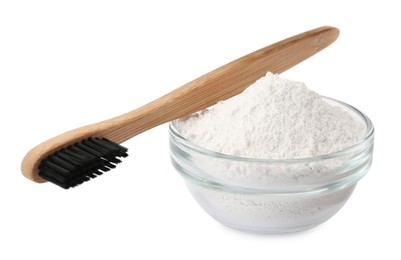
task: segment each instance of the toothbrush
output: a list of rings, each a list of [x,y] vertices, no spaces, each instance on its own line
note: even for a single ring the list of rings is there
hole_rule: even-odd
[[[339,29],[328,26],[323,26],[291,37],[258,50],[231,62],[200,77],[163,96],[156,100],[128,113],[100,122],[82,127],[63,133],[36,146],[27,153],[22,162],[21,169],[24,176],[35,182],[41,183],[49,181],[66,189],[83,183],[113,168],[121,162],[121,158],[128,156],[127,149],[119,144],[133,137],[158,125],[186,116],[210,106],[219,101],[227,99],[240,93],[269,71],[273,73],[280,73],[294,66],[328,46],[336,40],[339,34]]]

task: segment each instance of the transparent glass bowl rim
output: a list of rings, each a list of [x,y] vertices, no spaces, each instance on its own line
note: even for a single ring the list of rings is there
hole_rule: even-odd
[[[356,144],[340,151],[329,154],[314,157],[290,159],[263,159],[242,157],[229,155],[209,150],[192,143],[180,134],[175,125],[178,120],[171,121],[169,124],[169,131],[175,142],[193,152],[209,158],[227,160],[235,162],[241,162],[261,164],[284,164],[288,165],[297,164],[308,164],[325,160],[329,160],[360,153],[361,151],[365,151],[373,144],[374,134],[374,128],[370,119],[360,111],[354,107],[346,103],[327,97],[323,98],[337,105],[342,106],[350,110],[364,122],[366,127],[366,132],[364,137]],[[330,190],[335,190],[344,188],[355,183],[366,174],[367,171],[350,173],[338,179],[312,186],[297,185],[290,187],[283,188],[259,187],[247,187],[240,185],[229,184],[224,181],[219,181],[210,179],[205,176],[194,175],[188,172],[180,172],[185,178],[196,184],[204,187],[228,192],[252,194],[303,194],[318,193]]]
[[[304,158],[286,159],[264,159],[243,157],[230,155],[217,152],[201,147],[191,142],[181,135],[175,126],[176,120],[171,121],[169,124],[169,132],[182,143],[185,146],[191,150],[207,156],[215,158],[219,158],[228,160],[237,161],[260,163],[284,163],[288,164],[301,163],[308,163],[322,160],[335,158],[350,154],[360,149],[373,137],[374,133],[374,128],[372,123],[370,119],[366,115],[356,108],[344,102],[332,98],[324,97],[323,98],[343,106],[349,109],[358,115],[362,119],[365,124],[367,130],[365,136],[357,143],[345,149],[335,152],[328,154],[317,156]]]

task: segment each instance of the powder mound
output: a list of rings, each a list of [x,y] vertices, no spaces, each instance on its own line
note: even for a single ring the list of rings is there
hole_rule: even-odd
[[[330,104],[314,91],[308,89],[304,83],[281,78],[277,75],[270,72],[257,81],[240,94],[229,99],[218,103],[212,107],[180,120],[177,125],[178,129],[185,138],[199,146],[216,152],[243,157],[267,159],[285,159],[304,158],[332,153],[354,145],[362,139],[366,131],[364,124],[340,108]]]

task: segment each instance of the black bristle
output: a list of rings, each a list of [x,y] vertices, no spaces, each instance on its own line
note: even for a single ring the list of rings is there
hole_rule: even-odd
[[[45,179],[63,188],[67,189],[71,187],[74,187],[100,175],[116,167],[116,164],[122,162],[117,158],[122,157],[128,157],[127,153],[128,149],[122,146],[104,138],[93,138],[91,137],[61,149],[50,155],[41,162],[39,166],[39,175]]]

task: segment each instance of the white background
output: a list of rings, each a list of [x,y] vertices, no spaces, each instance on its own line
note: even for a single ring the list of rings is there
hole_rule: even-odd
[[[35,1],[1,0],[0,5],[0,104],[1,108],[0,259],[208,259],[352,259],[380,259],[400,259],[400,147],[400,45],[400,16],[397,1],[172,1],[109,1]],[[374,161],[370,172],[361,180],[349,201],[339,213],[322,225],[304,232],[282,235],[252,235],[225,228],[210,217],[196,204],[169,161],[167,125],[160,126],[125,143],[131,155],[115,170],[80,187],[66,191],[51,184],[36,184],[24,178],[20,172],[20,163],[25,153],[34,145],[66,130],[112,117],[136,108],[223,64],[274,42],[323,25],[337,26],[341,31],[339,39],[330,47],[284,74],[286,78],[303,81],[312,89],[322,94],[350,103],[372,118],[376,132]]]

